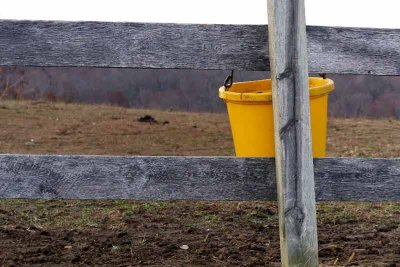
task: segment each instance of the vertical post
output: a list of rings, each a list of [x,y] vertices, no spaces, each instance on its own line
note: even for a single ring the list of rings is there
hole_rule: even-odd
[[[318,266],[318,252],[313,165],[311,143],[308,80],[307,49],[304,0],[268,0],[268,15],[269,45],[271,69],[273,101],[277,183],[279,207],[279,218],[282,266]]]

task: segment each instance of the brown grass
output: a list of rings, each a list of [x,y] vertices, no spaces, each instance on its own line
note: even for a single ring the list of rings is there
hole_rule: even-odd
[[[233,151],[228,122],[224,114],[207,114],[128,109],[116,107],[42,102],[23,102],[3,101],[0,105],[0,114],[2,121],[0,128],[0,152],[5,153],[72,154],[142,155],[232,155]],[[138,122],[138,119],[147,114],[153,116],[159,123],[146,123]]]
[[[328,156],[345,157],[400,157],[400,120],[384,119],[330,119],[328,125],[328,129],[327,152]]]
[[[127,109],[118,107],[95,105],[87,105],[41,102],[29,102],[1,101],[0,106],[0,153],[73,154],[143,155],[234,155],[234,153],[227,114],[171,112],[165,111]],[[400,121],[394,120],[340,119],[329,119],[327,152],[328,156],[387,157],[400,157],[400,151]],[[159,123],[146,123],[138,122],[138,118],[147,114],[153,116]]]

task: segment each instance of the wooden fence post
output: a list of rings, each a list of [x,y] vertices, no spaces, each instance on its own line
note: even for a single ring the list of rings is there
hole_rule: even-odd
[[[268,0],[268,14],[269,46],[274,109],[276,168],[279,208],[279,216],[281,247],[281,258],[282,266],[318,266],[318,252],[313,165],[311,143],[308,80],[307,49],[304,0]]]

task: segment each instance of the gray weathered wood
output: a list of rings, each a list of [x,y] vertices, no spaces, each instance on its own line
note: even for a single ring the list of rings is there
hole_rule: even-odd
[[[214,25],[167,24],[147,23],[78,22],[24,21],[0,21],[0,65],[66,66],[130,67],[137,68],[182,68],[205,69],[230,69],[234,68],[253,69],[263,68],[266,64],[265,41],[267,35],[256,27],[246,26]],[[237,57],[246,58],[245,62],[241,62]],[[261,38],[265,42],[255,43]]]
[[[159,157],[131,157],[61,156],[29,156],[1,155],[0,160],[0,198],[34,198],[121,199],[201,199],[217,200],[222,199],[245,199],[249,197],[249,191],[255,195],[275,198],[276,192],[275,183],[272,178],[269,182],[266,177],[261,177],[263,167],[253,164],[257,161],[251,159],[231,160],[227,158]]]
[[[308,79],[307,44],[304,0],[268,0],[269,41],[274,120],[276,167],[276,175],[278,192],[281,257],[282,266],[318,266],[318,249],[316,207],[314,185],[314,177],[311,142]]]
[[[310,72],[316,72],[354,74],[389,75],[400,75],[400,29],[380,29],[360,28],[324,27],[308,26],[307,33],[309,57],[309,66]]]
[[[0,155],[0,198],[67,199],[125,199],[148,200],[171,200],[175,199],[202,200],[276,200],[275,159],[267,158],[201,157],[127,157],[93,156]],[[324,158],[314,160],[316,185],[316,198],[320,201],[349,201],[353,200],[366,201],[400,200],[400,159]]]
[[[134,23],[90,22],[11,21],[0,19],[0,65],[53,66],[87,66],[110,67],[154,68],[232,69],[265,71],[269,69],[267,32],[264,25],[218,25]],[[393,75],[400,75],[400,30],[308,26],[307,30],[308,36],[309,63],[311,72]]]
[[[371,201],[378,201],[387,200],[400,201],[400,159],[380,159],[358,158],[326,158],[324,159],[314,159],[314,166],[316,190],[316,199],[320,201],[323,200],[331,200],[342,201],[346,200]]]

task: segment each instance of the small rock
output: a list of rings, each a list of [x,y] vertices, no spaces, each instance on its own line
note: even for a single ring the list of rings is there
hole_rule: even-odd
[[[69,250],[73,248],[72,247],[71,245],[68,245],[64,246],[64,250],[65,249]]]
[[[188,250],[189,248],[189,246],[187,245],[183,245],[179,247],[181,248],[179,249]]]

